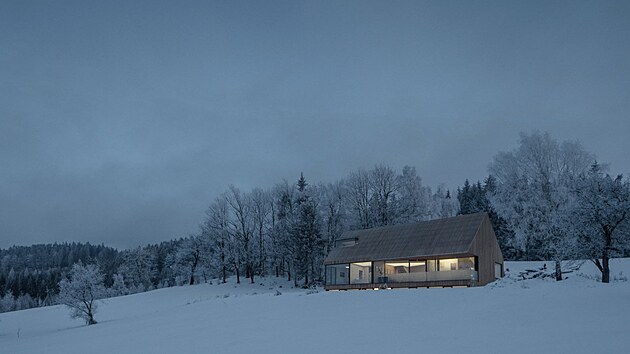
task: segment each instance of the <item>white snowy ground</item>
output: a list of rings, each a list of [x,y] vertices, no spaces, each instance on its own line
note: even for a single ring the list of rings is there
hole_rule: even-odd
[[[458,289],[418,289],[306,293],[302,290],[288,289],[288,284],[270,279],[263,281],[268,285],[225,284],[178,287],[104,300],[96,316],[98,325],[86,326],[79,320],[71,320],[65,307],[57,306],[0,314],[0,353],[320,353],[457,352],[468,353],[630,353],[630,282],[625,280],[603,285],[590,277],[598,273],[590,262],[585,263],[578,274],[569,274],[567,280],[558,283],[549,279],[515,280],[515,273],[522,269],[540,267],[541,263],[509,262],[510,276],[485,287]],[[613,276],[624,278],[630,273],[630,258],[612,261]],[[282,295],[274,296],[280,284]]]

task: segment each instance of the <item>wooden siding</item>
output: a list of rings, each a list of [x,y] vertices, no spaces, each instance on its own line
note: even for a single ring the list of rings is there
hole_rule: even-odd
[[[503,257],[489,218],[486,214],[470,247],[470,253],[478,257],[478,275],[479,285],[485,285],[495,280],[495,275],[494,264],[497,263],[501,264],[503,270]]]

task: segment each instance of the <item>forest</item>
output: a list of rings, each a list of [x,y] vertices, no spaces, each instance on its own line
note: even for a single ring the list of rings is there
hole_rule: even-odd
[[[0,251],[0,312],[17,310],[59,303],[59,282],[70,277],[72,266],[78,263],[97,265],[106,292],[100,296],[116,296],[165,287],[206,282],[225,282],[228,277],[235,276],[238,281],[255,282],[257,277],[285,277],[296,286],[315,287],[323,281],[323,260],[344,231],[429,220],[480,212],[488,212],[506,260],[555,260],[555,278],[562,280],[562,261],[580,259],[592,261],[601,272],[601,282],[608,282],[610,275],[609,258],[630,255],[630,181],[622,176],[609,174],[610,166],[600,163],[577,142],[559,142],[546,133],[534,132],[529,134],[522,133],[516,149],[495,154],[485,180],[472,182],[466,179],[453,191],[441,185],[434,189],[423,184],[415,166],[405,166],[399,171],[382,163],[369,169],[359,169],[334,182],[313,183],[300,173],[294,181],[283,180],[272,186],[244,191],[232,185],[210,202],[197,232],[181,238],[127,250],[118,250],[102,245],[69,243],[11,247]]]

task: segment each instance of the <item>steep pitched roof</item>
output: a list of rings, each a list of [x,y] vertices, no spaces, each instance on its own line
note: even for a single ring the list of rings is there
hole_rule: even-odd
[[[340,239],[357,239],[357,244],[352,246],[334,248],[325,260],[325,264],[344,263],[372,260],[383,260],[426,257],[430,256],[464,254],[469,252],[473,241],[487,213],[478,213],[409,224],[350,231],[343,234]]]

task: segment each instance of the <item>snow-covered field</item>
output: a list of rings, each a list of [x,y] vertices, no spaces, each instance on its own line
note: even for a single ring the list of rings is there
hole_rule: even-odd
[[[591,278],[598,273],[590,262],[585,263],[578,273],[568,274],[568,280],[558,283],[549,279],[516,280],[518,271],[528,268],[539,268],[542,263],[508,262],[509,276],[486,287],[459,289],[414,289],[308,293],[303,290],[289,289],[289,284],[270,279],[264,280],[265,285],[206,284],[157,290],[150,292],[105,300],[96,315],[98,325],[86,326],[79,320],[70,319],[66,308],[58,306],[0,314],[0,353],[351,353],[428,352],[493,353],[627,353],[630,349],[630,282],[622,280],[605,285]],[[612,261],[613,276],[624,279],[630,272],[630,258]]]

